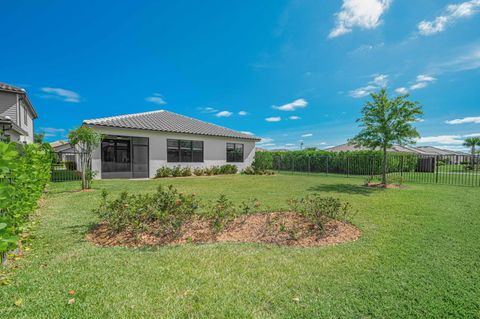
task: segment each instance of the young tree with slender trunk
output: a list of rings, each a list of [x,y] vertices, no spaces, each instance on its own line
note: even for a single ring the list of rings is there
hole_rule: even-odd
[[[91,181],[93,178],[93,173],[91,170],[92,152],[100,145],[101,139],[101,134],[100,134],[91,128],[86,126],[82,126],[77,129],[70,131],[68,136],[70,144],[74,147],[79,151],[80,162],[82,173],[82,189],[90,189],[91,185]]]
[[[355,137],[349,140],[349,143],[357,146],[370,148],[371,150],[379,149],[383,152],[382,163],[382,184],[387,186],[387,174],[388,170],[387,157],[387,150],[395,144],[403,145],[413,143],[419,135],[416,129],[413,125],[423,113],[420,103],[407,100],[408,95],[402,95],[389,99],[386,89],[382,89],[377,93],[371,93],[372,101],[367,102],[361,111],[362,117],[356,121],[359,122],[362,129]]]

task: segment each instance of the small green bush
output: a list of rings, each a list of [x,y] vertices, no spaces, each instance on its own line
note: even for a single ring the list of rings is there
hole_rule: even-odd
[[[193,170],[193,174],[196,176],[202,176],[206,173],[205,172],[203,168],[196,167],[198,168],[194,168]]]
[[[175,177],[181,177],[182,175],[182,169],[180,165],[178,165],[172,168],[172,176]]]
[[[148,229],[149,225],[155,222],[159,223],[159,232],[165,235],[170,234],[176,234],[184,222],[191,219],[194,215],[199,207],[199,202],[193,193],[188,195],[179,192],[172,186],[166,187],[160,186],[154,194],[142,194],[134,195],[124,192],[115,199],[109,200],[107,191],[102,191],[102,201],[100,207],[94,211],[99,217],[107,223],[112,231],[119,232],[130,227],[132,231],[136,232]]]
[[[321,235],[325,230],[325,224],[331,219],[339,220],[345,222],[349,219],[352,213],[351,205],[347,202],[343,203],[338,199],[330,196],[322,196],[319,194],[310,194],[299,199],[294,199],[289,201],[290,208],[295,212],[301,215],[315,225],[317,230]]]
[[[238,171],[238,169],[236,165],[228,164],[224,165],[222,165],[219,169],[219,174],[236,174]]]
[[[228,223],[237,217],[239,212],[238,208],[223,194],[219,196],[219,198],[208,207],[204,210],[204,216],[209,222],[211,227],[215,233],[221,232],[225,227]]]
[[[185,177],[190,176],[192,175],[192,171],[190,167],[185,167],[181,169],[181,176]]]
[[[168,167],[164,166],[157,169],[156,173],[156,177],[159,178],[163,178],[172,176],[172,169]]]
[[[265,169],[256,169],[256,168],[252,166],[247,166],[242,172],[243,174],[250,175],[273,175],[275,174],[274,171]]]

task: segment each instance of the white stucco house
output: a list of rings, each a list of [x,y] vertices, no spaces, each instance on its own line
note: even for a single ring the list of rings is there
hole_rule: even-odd
[[[3,137],[8,137],[11,141],[19,143],[33,143],[34,121],[38,116],[33,106],[29,100],[26,92],[24,89],[0,82],[0,132]]]
[[[101,144],[93,154],[92,163],[92,170],[96,173],[95,178],[154,178],[158,168],[165,166],[209,167],[230,164],[236,165],[241,170],[252,164],[255,154],[255,145],[260,139],[256,137],[192,118],[164,110],[94,119],[84,121],[83,125],[91,127],[103,135]]]

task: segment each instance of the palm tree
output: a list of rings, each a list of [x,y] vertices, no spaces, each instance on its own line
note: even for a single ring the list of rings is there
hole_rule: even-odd
[[[480,137],[473,137],[469,138],[466,138],[464,142],[463,146],[471,148],[471,154],[474,155],[476,154],[476,147],[479,146],[480,148]]]
[[[463,146],[471,148],[472,162],[475,166],[475,162],[476,148],[478,145],[480,148],[480,137],[473,137],[469,138],[466,138],[463,144]]]

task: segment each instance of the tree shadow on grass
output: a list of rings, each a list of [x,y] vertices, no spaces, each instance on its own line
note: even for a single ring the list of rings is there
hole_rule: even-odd
[[[309,191],[320,192],[331,192],[351,194],[368,196],[369,195],[383,191],[383,189],[363,186],[362,185],[342,184],[323,184],[321,185],[313,186],[308,189]]]

